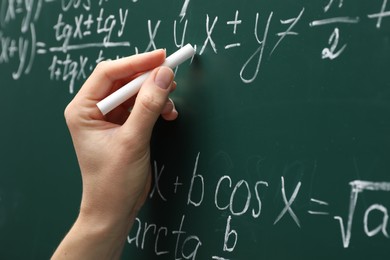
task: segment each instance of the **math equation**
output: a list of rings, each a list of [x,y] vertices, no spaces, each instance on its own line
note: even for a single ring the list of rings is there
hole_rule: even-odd
[[[251,53],[238,62],[239,68],[236,75],[245,84],[252,84],[258,79],[265,60],[272,59],[273,55],[295,38],[299,38],[302,31],[314,31],[320,27],[331,28],[327,41],[317,43],[318,58],[328,60],[342,59],[343,53],[347,51],[350,44],[345,36],[351,26],[359,27],[362,23],[372,30],[381,30],[389,27],[390,8],[385,0],[372,2],[372,10],[368,10],[366,14],[349,15],[349,9],[355,2],[348,0],[317,0],[322,6],[322,10],[316,10],[317,17],[308,12],[306,7],[302,6],[287,16],[280,16],[277,10],[266,11],[259,10],[249,17],[243,15],[240,9],[230,9],[230,18],[222,19],[220,15],[209,13],[204,9],[204,15],[197,17],[191,16],[191,10],[198,3],[187,0],[178,2],[176,17],[168,20],[163,17],[150,17],[146,15],[144,20],[132,20],[133,12],[141,11],[136,8],[147,0],[125,0],[122,7],[114,11],[107,9],[112,1],[106,0],[3,0],[1,4],[0,21],[0,65],[10,64],[14,67],[10,76],[16,80],[31,73],[34,63],[43,56],[52,59],[46,68],[49,80],[67,83],[69,93],[74,94],[76,87],[84,81],[100,61],[119,58],[124,56],[166,47],[159,45],[160,33],[170,39],[170,47],[177,49],[189,43],[196,47],[197,55],[226,55],[230,52],[251,48]],[[48,13],[54,13],[56,18],[47,30],[41,31],[36,24]],[[127,34],[135,29],[144,28],[146,38],[141,40],[139,35]],[[109,50],[116,50],[116,56],[110,52],[109,58],[105,53]],[[198,35],[196,39],[191,38],[195,30]],[[238,34],[245,27],[246,35]],[[230,37],[221,37],[221,32]]]
[[[219,232],[219,245],[208,259],[227,260],[229,256],[242,242],[241,230],[246,229],[240,223],[240,218],[250,219],[259,225],[266,225],[262,220],[264,214],[273,215],[267,224],[276,227],[286,219],[299,230],[304,224],[301,219],[306,215],[320,222],[330,218],[333,222],[334,230],[338,230],[340,246],[347,250],[353,241],[353,230],[363,230],[363,235],[369,238],[380,236],[385,239],[390,239],[388,232],[389,212],[389,207],[386,203],[390,190],[390,182],[355,180],[348,182],[349,198],[340,198],[347,209],[346,214],[333,213],[332,203],[324,198],[319,198],[312,194],[302,196],[304,185],[312,185],[301,180],[304,174],[315,175],[318,167],[318,161],[308,162],[296,161],[283,165],[279,179],[276,183],[261,178],[257,179],[246,179],[239,176],[223,175],[211,181],[209,174],[201,174],[208,171],[202,165],[202,154],[198,153],[194,159],[190,181],[181,181],[182,176],[169,174],[171,170],[165,165],[154,161],[153,166],[154,179],[149,199],[165,203],[177,196],[185,198],[182,205],[176,205],[177,209],[190,208],[197,209],[212,201],[212,209],[208,208],[207,213],[215,210],[223,216],[217,221],[224,221],[224,227]],[[191,233],[187,229],[192,225],[185,222],[191,221],[191,217],[184,212],[177,221],[171,221],[166,225],[160,225],[138,217],[127,240],[128,244],[140,250],[152,250],[156,256],[167,255],[175,259],[194,259],[205,244],[209,242],[209,237]],[[231,171],[234,164],[232,158],[226,152],[220,152],[215,155],[214,162],[222,161],[227,172]],[[270,192],[277,194],[274,199],[282,203],[273,202],[278,207],[271,207],[266,195]],[[253,162],[258,166],[262,165],[266,159],[257,156]],[[168,245],[164,242],[167,238],[177,242],[173,245]],[[306,200],[304,207],[296,201]],[[375,199],[366,202],[371,193]],[[356,160],[352,160],[353,165],[358,168]],[[255,243],[247,246],[253,247]],[[295,175],[299,175],[298,180]]]

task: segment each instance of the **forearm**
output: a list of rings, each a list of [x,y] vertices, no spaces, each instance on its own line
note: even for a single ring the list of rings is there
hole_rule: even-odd
[[[85,220],[81,217],[79,217],[69,232],[61,243],[52,257],[53,260],[68,259],[86,259],[84,260],[93,259],[119,259],[133,220],[132,218],[128,223],[114,223],[91,221]]]

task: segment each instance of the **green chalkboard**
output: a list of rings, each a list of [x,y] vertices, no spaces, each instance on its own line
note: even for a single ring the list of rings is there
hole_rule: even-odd
[[[390,86],[390,4],[385,0],[250,0],[246,1],[144,0],[115,1],[111,0],[0,0],[0,62],[1,110],[0,147],[0,259],[48,259],[76,218],[81,194],[81,183],[77,161],[63,116],[63,110],[99,61],[117,58],[159,48],[166,48],[168,55],[188,42],[196,46],[197,54],[194,59],[181,65],[176,72],[177,90],[172,96],[181,115],[175,122],[158,121],[152,141],[152,161],[154,180],[149,199],[135,222],[124,249],[123,259],[303,259],[390,259],[390,253]]]

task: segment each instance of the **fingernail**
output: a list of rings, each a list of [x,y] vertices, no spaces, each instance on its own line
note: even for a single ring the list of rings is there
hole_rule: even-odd
[[[171,84],[173,80],[173,75],[172,70],[167,67],[160,67],[154,80],[154,81],[156,85],[163,89],[168,89]]]
[[[166,49],[164,48],[159,48],[161,49],[156,49],[150,52],[161,52],[161,51],[165,53],[166,53]]]

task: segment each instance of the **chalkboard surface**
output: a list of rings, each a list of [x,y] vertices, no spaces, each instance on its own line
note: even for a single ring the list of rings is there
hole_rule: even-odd
[[[166,48],[168,55],[188,42],[196,46],[197,54],[194,59],[181,65],[176,72],[177,90],[172,96],[181,115],[176,122],[158,121],[152,140],[153,156],[152,161],[154,180],[149,199],[135,223],[126,244],[122,259],[390,259],[390,229],[389,225],[390,195],[390,6],[386,0],[265,0],[253,1],[130,0],[124,1],[102,0],[0,0],[0,84],[1,88],[0,169],[0,259],[48,259],[76,218],[81,194],[81,184],[78,165],[63,117],[63,110],[99,61],[118,58],[159,48]]]

